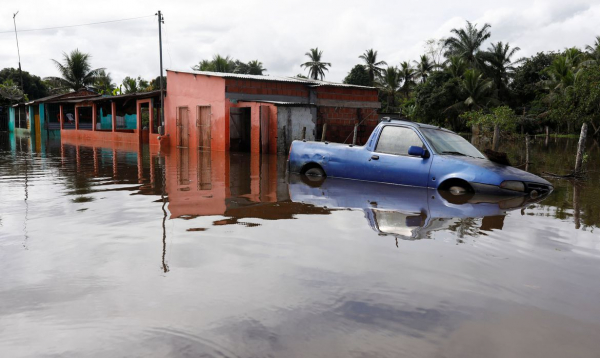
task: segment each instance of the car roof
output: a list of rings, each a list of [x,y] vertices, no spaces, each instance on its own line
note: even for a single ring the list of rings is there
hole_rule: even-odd
[[[440,127],[428,124],[414,122],[407,120],[398,119],[392,118],[382,118],[382,123],[386,122],[392,124],[399,124],[411,126],[417,128],[437,129],[442,130],[449,132],[453,132],[445,128]]]

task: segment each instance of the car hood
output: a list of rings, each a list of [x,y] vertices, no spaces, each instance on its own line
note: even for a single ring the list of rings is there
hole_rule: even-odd
[[[435,162],[435,167],[439,167],[452,168],[454,172],[463,174],[466,180],[478,183],[498,185],[505,180],[516,180],[526,182],[533,182],[552,186],[548,181],[538,176],[511,166],[504,165],[496,163],[484,158],[477,158],[464,156],[446,155],[436,155]]]

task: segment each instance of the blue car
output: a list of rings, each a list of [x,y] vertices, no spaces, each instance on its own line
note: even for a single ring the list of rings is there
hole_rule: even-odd
[[[379,123],[364,146],[357,146],[324,142],[294,141],[290,149],[289,158],[289,172],[310,176],[333,177],[447,190],[455,195],[467,195],[475,193],[487,193],[513,195],[527,195],[536,196],[548,193],[553,189],[551,183],[540,177],[522,170],[490,161],[478,150],[460,135],[443,128],[407,121],[386,119]]]

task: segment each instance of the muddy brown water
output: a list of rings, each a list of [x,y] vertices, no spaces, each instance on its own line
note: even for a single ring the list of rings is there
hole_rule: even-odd
[[[593,140],[588,145],[588,181],[580,184],[551,179],[557,189],[538,203],[487,200],[454,205],[429,190],[326,179],[322,184],[284,175],[285,158],[244,154],[203,153],[175,150],[161,156],[152,149],[96,143],[31,142],[30,138],[0,135],[0,355],[4,357],[525,357],[597,357],[600,351],[600,150]],[[576,139],[538,139],[532,143],[530,171],[560,173],[573,166]],[[524,142],[502,143],[513,163],[524,163]]]

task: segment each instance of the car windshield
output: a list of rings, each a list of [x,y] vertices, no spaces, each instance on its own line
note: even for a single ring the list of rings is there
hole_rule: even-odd
[[[433,147],[438,154],[455,155],[462,155],[480,158],[486,158],[479,151],[464,138],[454,133],[438,129],[433,129],[421,128],[421,131],[428,141]]]

